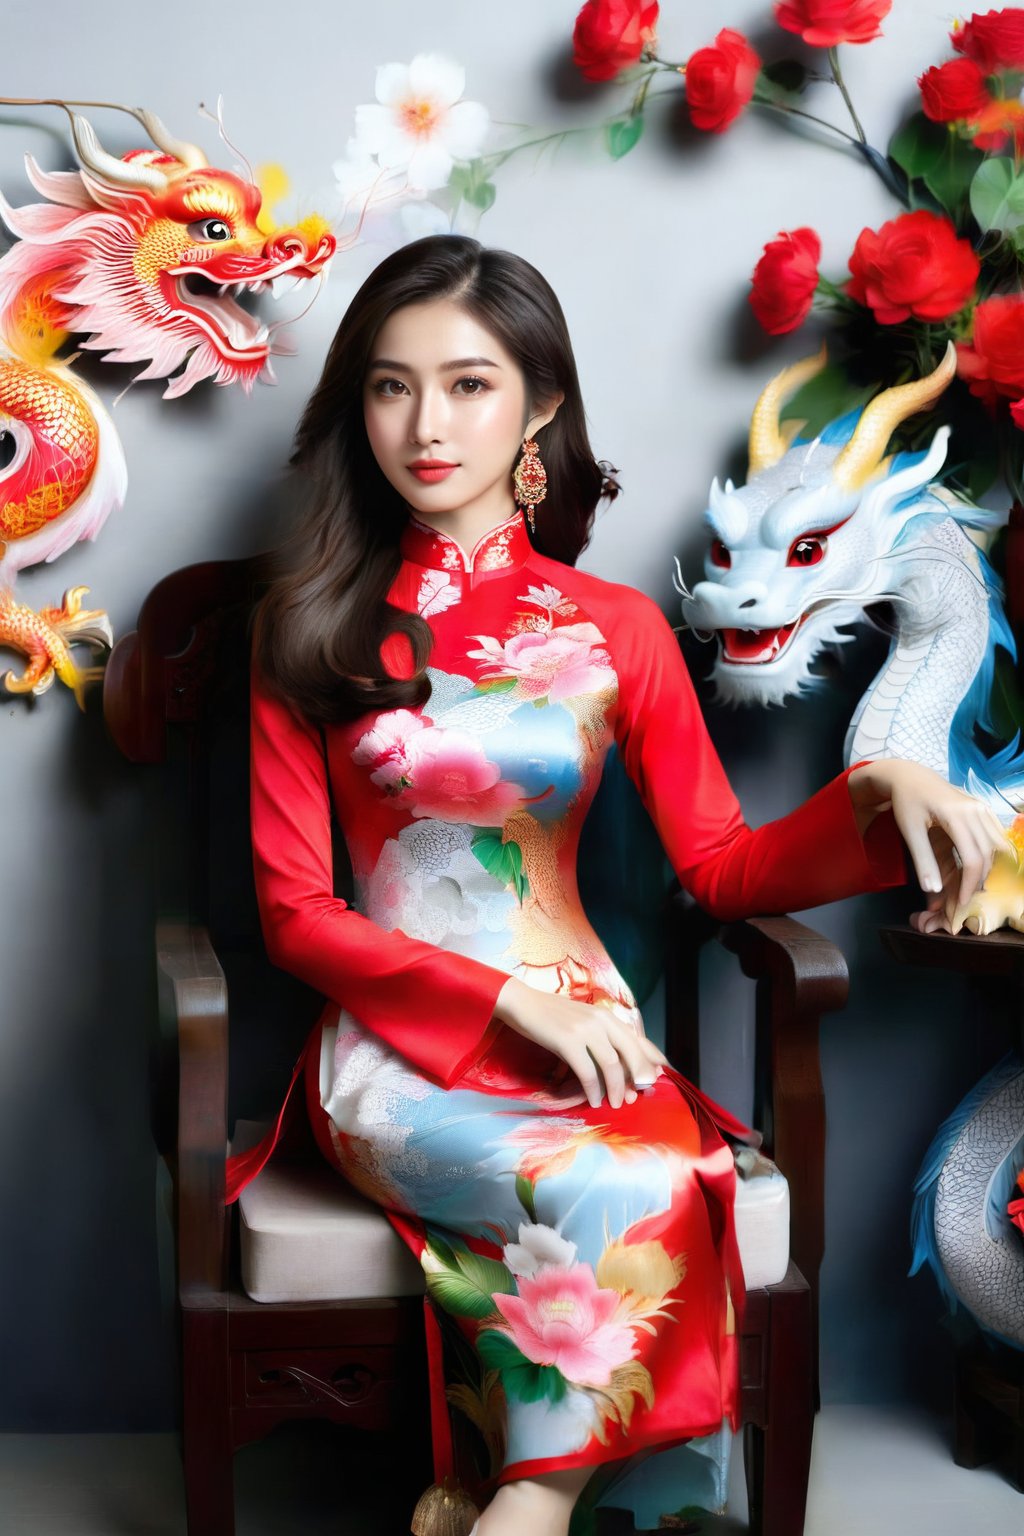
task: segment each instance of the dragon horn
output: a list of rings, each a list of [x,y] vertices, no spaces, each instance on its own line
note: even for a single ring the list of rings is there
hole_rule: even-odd
[[[956,373],[957,358],[955,346],[951,340],[939,365],[924,378],[886,389],[872,400],[862,413],[853,436],[836,458],[832,470],[833,478],[847,490],[860,489],[878,468],[886,451],[891,434],[901,422],[934,402],[946,388]]]
[[[121,160],[103,149],[91,124],[79,114],[72,112],[70,116],[75,151],[83,167],[103,181],[119,186],[162,191],[168,184],[168,178],[159,168]]]
[[[752,415],[749,442],[749,474],[756,474],[778,462],[787,451],[789,445],[779,426],[780,411],[786,397],[821,371],[827,364],[827,350],[824,342],[818,353],[792,364],[770,380],[760,395]]]
[[[209,163],[203,151],[196,145],[174,138],[159,117],[143,108],[129,108],[130,112],[144,127],[155,145],[160,149],[180,161],[189,169],[197,169],[206,168]]]

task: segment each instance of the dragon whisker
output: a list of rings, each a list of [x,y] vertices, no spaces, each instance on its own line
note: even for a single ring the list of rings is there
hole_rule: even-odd
[[[692,600],[693,594],[687,586],[683,578],[680,562],[678,556],[673,557],[675,569],[673,577],[673,584],[675,591],[685,598]]]
[[[322,268],[316,275],[313,294],[306,306],[295,315],[290,317],[273,322],[268,327],[268,336],[272,338],[276,332],[286,326],[294,324],[299,320],[304,317],[318,297],[325,278],[325,273]]]
[[[215,114],[210,112],[202,101],[199,105],[200,114],[216,124],[219,136],[224,144],[237,155],[247,171],[249,180],[252,184],[256,185],[256,178],[252,164],[248,158],[228,137],[223,120],[223,96],[218,94]]]

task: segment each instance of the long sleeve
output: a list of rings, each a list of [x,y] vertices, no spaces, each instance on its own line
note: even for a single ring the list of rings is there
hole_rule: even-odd
[[[487,1046],[499,1026],[492,1024],[493,1007],[509,975],[496,967],[383,928],[362,916],[333,894],[332,832],[326,769],[318,730],[294,710],[263,689],[254,670],[251,691],[251,824],[255,882],[265,943],[269,958],[345,1008],[415,1066],[447,1087],[454,1083]]]
[[[890,810],[876,814],[862,839],[846,781],[853,767],[842,772],[792,812],[755,830],[747,825],[706,728],[686,664],[670,625],[653,600],[636,593],[637,602],[618,617],[613,655],[620,687],[616,733],[626,769],[641,794],[680,882],[710,914],[722,920],[805,909],[851,895],[905,883],[907,877],[903,843]]]

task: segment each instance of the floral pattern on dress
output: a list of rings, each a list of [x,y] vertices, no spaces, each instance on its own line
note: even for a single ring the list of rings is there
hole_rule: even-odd
[[[660,1241],[626,1243],[621,1236],[608,1239],[596,1267],[580,1260],[577,1245],[533,1216],[531,1204],[526,1202],[529,1220],[518,1225],[517,1239],[503,1242],[500,1261],[429,1229],[421,1260],[432,1299],[472,1333],[475,1350],[484,1367],[475,1402],[471,1386],[462,1385],[463,1407],[482,1427],[487,1415],[484,1395],[492,1396],[494,1372],[507,1399],[525,1407],[543,1402],[554,1411],[571,1397],[569,1430],[577,1447],[592,1435],[605,1444],[610,1426],[627,1429],[638,1401],[651,1409],[656,1396],[649,1370],[639,1360],[638,1330],[655,1333],[655,1319],[674,1321],[670,1308],[682,1299],[675,1293],[686,1276],[685,1257],[670,1255]]]
[[[460,590],[457,584],[453,583],[448,572],[427,569],[422,573],[417,596],[417,609],[421,617],[428,618],[442,613],[460,601]]]
[[[504,639],[477,633],[470,637],[479,641],[482,648],[466,652],[469,658],[487,664],[487,670],[481,670],[479,686],[515,688],[517,697],[554,703],[588,694],[600,694],[615,685],[615,672],[601,632],[591,621],[556,623],[556,616],[566,618],[579,611],[575,604],[566,601],[556,587],[546,584],[542,587],[531,586],[517,599],[543,611],[539,614],[528,615],[524,627],[511,626]]]
[[[525,792],[520,785],[502,781],[500,767],[488,760],[478,740],[461,730],[436,726],[431,718],[402,709],[379,715],[374,727],[360,738],[352,754],[354,762],[372,767],[371,780],[414,816],[431,817],[483,826],[501,825],[509,809],[524,802]]]
[[[373,879],[359,890],[360,907],[369,918],[388,931],[399,928],[411,938],[463,949],[462,941],[479,934],[505,935],[509,920],[509,909],[516,899],[504,882],[489,873],[479,859],[471,827],[429,818],[414,821],[384,845]]]

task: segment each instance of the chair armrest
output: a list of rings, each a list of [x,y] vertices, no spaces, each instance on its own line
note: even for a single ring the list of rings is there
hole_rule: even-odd
[[[819,1029],[821,1015],[845,1006],[850,981],[844,955],[830,940],[789,916],[760,917],[719,925],[699,910],[681,890],[670,899],[668,910],[667,1021],[667,1052],[686,1074],[699,1083],[699,948],[711,936],[739,959],[743,973],[756,981],[755,1117],[765,1137],[765,1146],[789,1180],[791,1193],[791,1253],[810,1284],[816,1307],[818,1273],[824,1250],[825,1105],[820,1066]]]
[[[176,1018],[179,1056],[177,1176],[179,1291],[183,1301],[222,1292],[227,1280],[229,1215],[224,1204],[227,1131],[228,1049],[227,989],[224,975],[205,928],[176,922],[157,925],[156,942],[162,1009],[167,1006]]]
[[[752,918],[724,925],[719,937],[724,946],[738,957],[744,974],[755,980],[766,979],[779,988],[786,1004],[797,1010],[820,1013],[841,1009],[848,999],[849,975],[844,954],[832,941],[788,915]]]

